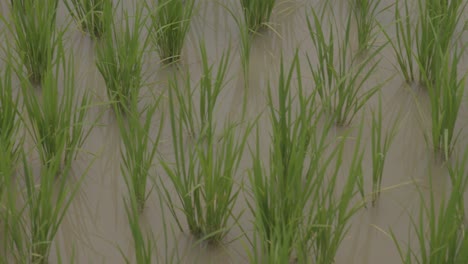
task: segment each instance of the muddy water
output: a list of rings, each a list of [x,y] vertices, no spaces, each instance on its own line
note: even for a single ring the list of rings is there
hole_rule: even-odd
[[[150,102],[158,95],[167,91],[170,78],[182,79],[185,72],[190,70],[191,82],[195,85],[201,73],[200,66],[199,44],[202,39],[206,45],[210,62],[216,63],[227,49],[232,49],[227,83],[216,109],[218,121],[237,120],[242,116],[242,106],[245,101],[245,118],[252,121],[265,110],[267,86],[276,87],[281,55],[286,62],[290,62],[297,47],[301,61],[304,87],[313,89],[306,59],[308,53],[313,62],[315,56],[307,29],[305,12],[323,6],[323,1],[293,0],[278,1],[272,17],[271,29],[253,39],[248,76],[244,76],[240,58],[240,35],[235,22],[224,6],[231,8],[241,16],[239,1],[225,1],[204,0],[197,1],[195,13],[184,49],[179,69],[158,64],[157,54],[149,50],[144,63],[149,82],[142,92],[142,103]],[[369,85],[374,84],[393,76],[382,88],[383,108],[385,128],[389,128],[397,116],[399,121],[398,132],[388,155],[382,183],[384,190],[377,205],[360,211],[352,220],[351,227],[343,242],[335,263],[400,263],[398,253],[388,233],[391,229],[400,241],[408,241],[410,218],[419,207],[420,199],[417,189],[421,187],[424,196],[429,194],[429,178],[433,179],[435,196],[439,197],[447,190],[448,179],[445,167],[434,160],[424,138],[430,128],[427,94],[422,90],[406,85],[394,66],[396,62],[391,48],[386,46],[378,56],[381,62]],[[133,255],[132,240],[125,212],[123,201],[126,191],[119,167],[121,142],[115,117],[106,103],[107,97],[104,82],[95,65],[94,41],[79,32],[72,23],[65,36],[67,47],[74,54],[77,91],[90,91],[93,98],[93,106],[88,117],[88,123],[94,127],[73,169],[74,180],[85,174],[85,179],[57,235],[51,255],[52,263],[56,262],[57,248],[63,260],[74,257],[76,263],[123,263],[122,252],[131,259]],[[247,238],[252,236],[252,215],[248,212],[246,203],[247,195],[241,195],[235,208],[235,213],[243,213],[239,223],[242,228],[235,225],[228,235],[226,244],[218,247],[197,244],[188,234],[179,230],[157,192],[153,190],[142,217],[142,225],[145,230],[153,232],[156,239],[156,258],[162,263],[178,262],[183,263],[248,263],[246,249],[251,249]],[[363,146],[366,150],[364,162],[366,192],[371,192],[370,129],[370,111],[378,102],[375,96],[361,112],[364,116]],[[169,129],[165,126],[159,151],[161,158],[171,160],[173,154]],[[333,1],[333,9],[338,21],[343,22],[349,11],[345,0]],[[393,8],[378,15],[379,22],[393,34]],[[159,164],[155,162],[153,185],[170,184]],[[267,150],[269,125],[267,116],[263,115],[259,120],[260,129],[265,135],[262,139],[262,149]],[[245,171],[252,164],[247,154],[242,161],[237,181],[248,185]],[[464,101],[457,128],[465,129],[468,119],[468,107]],[[345,163],[352,159],[354,141],[352,137],[346,142]],[[58,24],[63,26],[70,21],[62,4],[59,9]],[[463,151],[467,143],[466,132],[461,132],[457,152]],[[152,129],[152,136],[156,134],[161,116],[168,112],[162,111],[156,115]],[[360,114],[348,128],[355,136],[360,119]],[[329,136],[334,139],[343,134],[343,129],[335,128]],[[0,1],[1,14],[8,15],[5,0]],[[465,59],[459,70],[465,73],[468,66]],[[385,42],[384,35],[377,36],[377,45]],[[393,0],[384,0],[381,7],[392,4]],[[123,4],[131,7],[132,0],[122,0]],[[4,26],[0,20],[0,33]],[[350,43],[355,51],[357,44]],[[468,40],[467,33],[461,39]]]

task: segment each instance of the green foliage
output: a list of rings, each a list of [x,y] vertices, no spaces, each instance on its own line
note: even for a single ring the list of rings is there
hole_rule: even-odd
[[[139,90],[143,83],[143,61],[147,45],[148,38],[142,36],[146,18],[142,15],[143,9],[138,7],[135,15],[131,16],[122,8],[124,18],[120,21],[114,21],[114,14],[115,10],[105,10],[105,20],[110,22],[111,26],[110,30],[106,31],[102,38],[102,41],[97,49],[97,56],[96,65],[106,84],[107,92],[110,101],[115,110],[123,113],[130,105],[133,99],[134,90]]]
[[[70,162],[75,159],[80,148],[89,134],[91,128],[87,129],[84,122],[89,106],[90,100],[86,91],[80,100],[76,100],[77,94],[75,89],[74,68],[74,63],[72,55],[66,58],[63,52],[63,48],[60,43],[58,51],[58,62],[54,69],[50,66],[50,70],[43,76],[41,96],[37,96],[31,88],[31,84],[23,78],[22,83],[22,88],[24,103],[27,111],[27,118],[23,118],[29,122],[28,130],[36,145],[42,164],[48,166],[57,160],[63,164]],[[60,78],[64,81],[59,82]],[[58,88],[62,88],[60,92]]]
[[[236,220],[239,216],[233,216],[233,208],[236,202],[239,192],[235,190],[234,177],[237,173],[250,127],[236,136],[236,125],[229,124],[224,127],[219,138],[215,134],[217,126],[214,120],[214,108],[217,103],[218,96],[225,84],[225,75],[228,63],[229,54],[222,56],[215,75],[213,66],[208,64],[205,47],[201,46],[202,62],[202,76],[198,88],[200,92],[198,109],[193,106],[196,102],[189,80],[186,84],[185,89],[181,91],[176,81],[172,81],[169,92],[170,116],[175,163],[172,165],[164,161],[163,166],[177,194],[190,231],[195,237],[215,243],[221,241],[229,231],[228,222],[232,216]],[[164,189],[170,210],[182,231],[182,226],[175,210],[178,208],[167,186],[163,184]],[[195,140],[188,140],[184,135],[184,131],[188,131],[196,136]]]
[[[190,24],[194,8],[195,0],[159,0],[153,8],[147,5],[150,13],[151,21],[151,39],[161,59],[165,63],[170,63],[178,61],[180,58],[182,50]]]
[[[350,25],[351,17],[348,18],[344,39],[337,42],[334,37],[336,33],[331,25],[328,34],[328,40],[323,29],[321,20],[314,11],[313,14],[313,22],[308,17],[307,22],[310,35],[319,61],[313,64],[308,56],[308,62],[319,97],[325,111],[332,116],[336,124],[340,126],[345,126],[349,124],[358,112],[373,95],[378,91],[382,84],[375,85],[366,91],[362,92],[364,86],[376,69],[380,60],[372,62],[384,46],[378,48],[361,61],[359,57],[353,57],[349,62],[349,51]]]
[[[18,58],[20,62],[19,68],[22,72],[23,66],[26,70],[30,82],[36,85],[41,83],[44,76],[53,64],[55,54],[61,38],[62,32],[56,30],[56,16],[58,0],[46,0],[42,1],[30,0],[11,0],[11,21],[9,28],[13,35],[13,41]]]
[[[266,26],[270,19],[272,12],[274,6],[277,0],[240,0],[241,6],[243,11],[245,23],[250,31],[254,33],[260,29]]]
[[[95,38],[100,38],[108,28],[105,17],[106,16],[105,12],[109,12],[110,8],[108,7],[112,5],[112,0],[65,0],[64,2],[66,7],[70,13],[72,17],[84,32],[86,32]]]
[[[468,260],[468,238],[466,235],[464,197],[468,182],[465,169],[468,153],[466,150],[463,160],[458,162],[454,166],[449,165],[449,172],[451,180],[451,191],[440,201],[440,205],[436,203],[433,191],[432,178],[430,180],[429,201],[426,203],[422,191],[420,191],[421,203],[419,213],[419,219],[412,219],[412,227],[417,235],[416,240],[417,246],[413,246],[409,243],[405,249],[392,231],[391,235],[396,245],[402,261],[407,264],[416,263],[466,263]]]

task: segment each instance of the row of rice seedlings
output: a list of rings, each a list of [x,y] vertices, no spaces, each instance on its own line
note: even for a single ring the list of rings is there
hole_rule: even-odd
[[[135,14],[131,17],[126,10],[122,9],[124,18],[117,22],[114,18],[115,9],[111,9],[105,12],[105,20],[111,24],[111,28],[104,33],[102,40],[97,49],[97,56],[96,65],[105,82],[109,99],[115,110],[123,113],[132,103],[132,95],[135,95],[134,90],[138,90],[143,83],[143,75],[142,70],[143,64],[143,60],[148,42],[148,38],[143,36],[143,31],[146,19],[142,14],[143,9],[138,6]]]
[[[107,22],[105,18],[105,13],[112,8],[112,0],[65,0],[64,3],[70,14],[79,26],[82,31],[88,33],[91,37],[96,38],[100,38],[108,28]]]
[[[58,42],[62,33],[56,30],[56,17],[58,0],[46,0],[42,1],[30,0],[11,0],[11,22],[7,24],[8,27],[13,36],[13,40],[20,64],[19,69],[25,68],[29,79],[32,83],[36,85],[41,83],[44,76],[51,66],[53,58],[57,48]]]
[[[398,67],[406,82],[411,83],[416,81],[417,67],[419,68],[419,82],[433,81],[433,78],[437,72],[436,61],[435,57],[440,53],[439,49],[442,49],[442,53],[449,51],[456,36],[456,29],[459,22],[462,17],[466,2],[459,0],[448,1],[428,0],[418,0],[418,14],[416,22],[411,19],[410,15],[411,13],[408,1],[404,1],[404,13],[400,11],[400,1],[397,0],[395,4],[395,19],[396,39],[394,40],[384,31],[397,57]],[[430,80],[427,80],[426,75]]]
[[[7,246],[9,254],[15,261],[15,263],[48,263],[48,258],[53,240],[76,193],[81,182],[82,178],[78,179],[77,183],[71,184],[68,180],[69,177],[61,177],[57,179],[56,175],[60,172],[64,175],[69,175],[71,162],[62,167],[60,160],[56,158],[49,163],[49,166],[41,166],[39,176],[32,171],[24,153],[23,154],[23,181],[17,181],[17,184],[8,191],[7,200],[7,206],[8,210],[5,224],[7,236]],[[23,203],[19,203],[20,199]]]
[[[164,160],[162,164],[176,192],[190,232],[196,237],[212,243],[221,242],[229,230],[229,220],[233,217],[235,222],[239,216],[233,214],[233,209],[240,191],[236,190],[234,177],[237,173],[239,165],[250,129],[237,133],[236,125],[230,124],[225,126],[219,138],[215,133],[217,126],[213,117],[215,107],[219,93],[225,84],[225,75],[227,63],[229,59],[228,55],[223,56],[215,74],[213,65],[209,65],[204,46],[201,47],[203,73],[198,88],[200,92],[199,110],[194,107],[195,101],[190,83],[187,83],[184,91],[179,91],[179,87],[175,80],[171,82],[169,93],[170,122],[172,131],[172,140],[175,159],[174,165]],[[183,231],[181,221],[177,216],[176,210],[179,208],[168,187],[163,182],[163,189],[167,199],[169,208],[179,227]],[[191,123],[200,127],[198,135],[204,135],[195,140],[188,140],[184,135],[184,130],[192,131]],[[182,98],[183,93],[188,100],[175,100]]]
[[[351,201],[357,193],[356,189],[358,178],[362,177],[362,158],[355,159],[353,163],[340,197],[335,197],[337,193],[337,179],[342,160],[343,140],[334,148],[329,148],[326,142],[332,123],[325,124],[325,128],[319,128],[321,113],[314,103],[316,92],[309,96],[303,92],[300,77],[297,84],[298,93],[295,97],[292,93],[292,79],[294,74],[301,76],[297,53],[287,73],[281,61],[278,91],[277,97],[279,105],[275,108],[271,86],[269,92],[269,106],[273,132],[268,169],[263,166],[260,151],[258,129],[256,147],[252,154],[253,166],[249,174],[254,202],[248,204],[255,217],[255,235],[253,243],[253,251],[250,255],[252,263],[310,263],[312,258],[314,263],[333,263],[338,248],[346,233],[351,216],[359,209],[361,205],[351,206]],[[357,144],[355,154],[362,157],[359,144]],[[336,160],[335,169],[329,166]],[[294,108],[294,99],[297,100],[297,108]],[[332,171],[331,176],[327,176],[330,168]]]
[[[139,211],[142,212],[150,192],[147,191],[147,187],[148,177],[153,164],[153,160],[158,148],[162,129],[162,121],[156,137],[153,142],[150,137],[150,131],[153,117],[155,112],[158,108],[159,103],[159,99],[153,104],[145,107],[141,112],[138,108],[138,95],[134,94],[131,104],[130,109],[126,111],[127,115],[124,117],[118,113],[118,121],[120,129],[120,134],[122,139],[124,150],[121,151],[122,160],[121,169],[123,175],[127,186],[131,189],[131,194],[135,196]],[[144,117],[143,123],[139,118]]]
[[[80,149],[92,128],[86,128],[85,118],[89,108],[90,99],[86,91],[80,100],[76,100],[77,93],[75,88],[74,67],[73,57],[70,55],[67,59],[65,56],[63,46],[59,43],[58,56],[58,65],[57,63],[54,70],[51,65],[50,70],[45,73],[42,80],[42,87],[41,96],[38,97],[31,89],[31,85],[24,77],[22,80],[22,87],[24,104],[27,111],[27,117],[22,118],[29,123],[27,130],[35,142],[42,164],[48,166],[58,160],[65,164],[75,159]],[[59,82],[60,73],[63,73],[63,81]]]
[[[422,191],[420,191],[421,203],[419,213],[419,219],[412,219],[412,227],[416,234],[416,245],[409,244],[405,246],[397,238],[393,232],[390,233],[397,248],[402,261],[409,264],[414,263],[468,263],[468,236],[466,236],[466,218],[464,203],[464,197],[468,182],[465,168],[468,155],[466,150],[463,160],[449,166],[449,172],[451,180],[451,190],[447,197],[444,197],[437,206],[432,189],[432,179],[430,179],[429,201],[426,203]]]
[[[374,32],[377,26],[376,15],[381,12],[378,9],[381,3],[381,0],[351,0],[351,6],[357,26],[357,33],[359,50],[362,52],[369,50],[369,48],[373,47],[376,39],[376,33]]]
[[[393,140],[396,135],[397,129],[397,122],[395,121],[388,131],[383,136],[382,126],[383,122],[382,109],[382,100],[380,95],[379,102],[377,112],[373,111],[372,113],[371,134],[372,176],[372,203],[374,206],[376,202],[380,195],[382,180],[386,157]]]
[[[240,0],[241,6],[243,11],[245,23],[247,27],[251,33],[255,33],[259,30],[263,28],[267,27],[269,21],[272,13],[273,8],[277,0]]]
[[[466,45],[461,49],[456,47],[452,50],[445,50],[437,41],[436,45],[438,54],[434,58],[433,64],[436,68],[438,72],[424,73],[431,105],[431,119],[432,123],[431,134],[431,142],[435,153],[440,154],[447,160],[451,154],[458,137],[458,135],[455,131],[455,127],[462,100],[464,94],[465,84],[467,73],[460,77],[458,73],[460,64]]]
[[[336,124],[340,126],[345,126],[349,124],[358,112],[366,103],[380,88],[382,84],[375,85],[363,92],[364,86],[376,69],[380,60],[372,62],[384,46],[382,46],[376,49],[360,62],[360,58],[355,56],[349,62],[349,47],[351,16],[348,16],[344,39],[335,42],[335,32],[331,24],[327,39],[323,28],[322,21],[323,17],[319,18],[313,10],[313,22],[308,17],[307,22],[310,35],[318,58],[318,62],[313,64],[308,56],[308,62],[321,103],[326,112],[332,116]],[[334,61],[336,55],[338,62]],[[338,28],[334,29],[339,32]]]
[[[178,61],[180,58],[182,50],[190,24],[193,13],[195,0],[160,0],[154,5],[147,4],[150,13],[151,21],[151,38],[154,45],[159,54],[161,60],[165,63],[170,63]]]

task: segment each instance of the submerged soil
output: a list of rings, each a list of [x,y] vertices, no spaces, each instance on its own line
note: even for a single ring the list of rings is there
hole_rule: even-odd
[[[408,241],[411,227],[410,216],[417,216],[421,198],[418,189],[422,190],[423,196],[433,192],[436,198],[442,197],[450,183],[445,165],[435,160],[424,138],[430,134],[430,117],[428,97],[424,90],[407,85],[395,67],[396,60],[392,49],[388,44],[375,59],[381,60],[377,70],[365,88],[388,79],[382,89],[384,128],[390,127],[393,120],[398,117],[400,122],[397,134],[388,154],[382,184],[384,190],[376,206],[361,210],[352,219],[349,230],[336,257],[336,263],[379,264],[401,263],[396,247],[389,234],[390,229],[400,241]],[[247,79],[248,89],[244,89],[244,77],[240,57],[240,35],[235,21],[224,6],[232,8],[234,13],[241,15],[239,1],[221,0],[196,1],[196,8],[178,69],[160,64],[157,53],[150,50],[146,56],[145,71],[148,77],[148,85],[142,91],[142,105],[168,89],[168,81],[173,77],[181,79],[188,69],[195,85],[201,74],[199,44],[202,39],[206,45],[210,62],[217,63],[224,52],[230,47],[231,53],[227,84],[221,95],[216,111],[219,122],[239,118],[242,112],[242,101],[246,100],[246,118],[253,120],[265,110],[268,85],[274,88],[277,82],[281,55],[287,64],[292,60],[295,50],[299,49],[304,89],[313,89],[312,78],[307,64],[306,53],[314,60],[315,56],[307,27],[306,16],[314,8],[321,7],[324,1],[312,0],[280,0],[275,7],[269,28],[253,39],[250,62],[250,71]],[[121,141],[115,116],[108,106],[105,84],[95,65],[95,47],[98,43],[81,32],[71,22],[65,35],[68,51],[74,53],[76,80],[76,88],[81,93],[87,90],[93,94],[93,106],[87,119],[94,127],[73,169],[75,179],[86,173],[84,181],[63,222],[51,253],[51,263],[55,262],[57,248],[63,260],[74,256],[75,263],[123,263],[122,252],[131,259],[133,245],[123,202],[126,190],[120,171],[120,149]],[[155,234],[159,263],[170,263],[171,258],[179,259],[181,263],[248,263],[246,249],[251,249],[247,238],[252,236],[252,216],[248,211],[246,199],[250,199],[247,193],[240,195],[235,208],[236,213],[243,213],[238,226],[234,225],[223,245],[216,247],[197,243],[187,232],[181,232],[155,189],[151,195],[142,215],[143,228]],[[344,130],[352,130],[355,136],[363,113],[364,131],[362,143],[366,150],[364,158],[365,191],[371,193],[370,129],[372,109],[377,106],[378,99],[375,95],[347,128],[333,128],[330,138],[342,137]],[[456,129],[461,130],[456,153],[461,153],[467,145],[465,126],[468,120],[467,104],[464,98]],[[165,126],[159,151],[162,158],[170,159],[173,155],[169,126]],[[343,23],[350,9],[345,0],[332,1],[337,23]],[[379,22],[393,35],[393,6],[377,15]],[[248,185],[246,170],[252,165],[247,150],[236,180]],[[156,160],[153,172],[156,185],[170,182]],[[344,172],[352,159],[354,140],[350,136],[346,146]],[[70,22],[68,14],[60,0],[58,24],[63,26]],[[265,113],[259,120],[260,131],[268,138],[270,127]],[[152,131],[155,136],[162,115],[167,115],[168,111],[162,111],[156,115]],[[357,38],[353,27],[351,48],[357,52]],[[459,69],[466,73],[468,59],[466,54]],[[4,0],[0,2],[1,13],[7,17],[7,6]],[[376,46],[386,42],[383,34],[377,34]],[[393,0],[383,0],[380,8],[394,4]],[[31,155],[31,163],[38,163],[37,156]],[[127,6],[131,6],[132,0],[120,0]],[[262,140],[263,148],[268,149],[269,141]],[[434,188],[429,190],[429,181],[432,177]],[[6,27],[0,21],[0,31]],[[466,33],[461,42],[468,41]],[[2,42],[10,40],[2,37]]]

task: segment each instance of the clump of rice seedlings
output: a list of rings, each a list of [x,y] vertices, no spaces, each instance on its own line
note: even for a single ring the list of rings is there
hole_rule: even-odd
[[[58,52],[59,60],[54,70],[49,65],[50,69],[43,75],[41,96],[39,98],[30,88],[30,84],[23,79],[22,83],[22,87],[24,102],[27,112],[27,118],[29,125],[27,128],[36,145],[42,164],[48,166],[58,160],[65,164],[75,159],[80,148],[89,134],[91,129],[86,130],[84,122],[89,106],[89,97],[86,92],[80,100],[76,100],[77,95],[75,90],[74,67],[74,63],[72,55],[66,59],[62,45]],[[63,76],[63,81],[59,82],[59,78]],[[59,86],[63,89],[59,92]]]
[[[214,73],[214,67],[208,65],[205,49],[203,45],[201,49],[202,57],[202,77],[198,88],[200,92],[199,108],[192,107],[196,102],[176,101],[179,96],[173,96],[180,88],[174,80],[169,91],[169,100],[170,120],[175,161],[173,165],[166,162],[161,162],[176,192],[190,232],[193,236],[212,243],[221,242],[229,230],[228,222],[232,216],[236,220],[238,216],[233,216],[233,208],[236,202],[239,192],[234,189],[234,177],[237,173],[239,165],[250,129],[237,133],[236,125],[231,124],[225,125],[219,138],[215,133],[217,125],[213,118],[214,110],[219,92],[225,84],[225,68],[227,64],[228,56],[222,58],[217,74]],[[200,116],[198,120],[203,136],[195,140],[188,140],[184,135],[184,130],[191,130],[190,124],[185,120],[187,114]],[[167,187],[163,185],[164,192],[168,201],[168,206],[180,229],[184,230],[177,216],[176,211],[179,207]],[[194,100],[194,96],[187,96],[188,100]],[[189,85],[187,91],[192,91]],[[188,118],[193,121],[193,116]]]
[[[454,147],[456,141],[458,137],[455,133],[455,126],[460,108],[465,87],[466,74],[460,78],[458,75],[458,66],[463,56],[464,49],[454,48],[454,50],[444,51],[444,47],[439,47],[437,56],[435,58],[434,64],[437,69],[436,73],[427,73],[433,76],[424,75],[427,82],[427,89],[431,104],[431,116],[432,126],[431,133],[432,145],[435,152],[443,155],[445,159],[448,159]]]
[[[274,6],[277,0],[240,0],[241,6],[243,11],[245,23],[250,31],[250,32],[255,33],[260,29],[266,26],[270,19],[272,12]]]
[[[468,236],[466,236],[464,196],[467,187],[468,179],[465,168],[468,152],[465,152],[463,161],[459,161],[453,166],[449,166],[449,172],[451,180],[451,190],[448,195],[443,198],[437,206],[432,189],[432,178],[430,182],[429,200],[426,204],[424,196],[420,190],[421,203],[419,213],[419,219],[412,219],[412,225],[417,237],[415,246],[408,244],[405,249],[401,242],[398,241],[394,233],[390,232],[401,258],[404,263],[467,263],[468,259]]]
[[[355,151],[356,157],[340,196],[335,197],[338,192],[336,184],[342,160],[343,140],[336,147],[330,148],[326,141],[332,123],[325,124],[325,128],[319,128],[320,112],[314,103],[315,92],[308,97],[303,91],[301,80],[298,79],[297,87],[298,91],[297,95],[292,94],[292,82],[294,73],[301,77],[297,53],[290,68],[286,73],[282,61],[280,67],[278,93],[278,106],[274,106],[271,86],[269,92],[269,106],[272,128],[272,138],[268,169],[263,166],[260,151],[258,129],[256,147],[253,153],[253,167],[249,174],[254,202],[248,204],[255,217],[255,239],[253,244],[252,263],[333,263],[336,252],[346,232],[350,218],[360,206],[349,206],[357,193],[356,189],[358,177],[362,177],[361,154]],[[335,169],[329,166],[336,160]],[[361,147],[357,143],[356,150]],[[331,176],[327,176],[331,170]]]
[[[318,56],[318,62],[314,65],[308,57],[308,62],[319,97],[323,107],[328,114],[331,114],[336,124],[340,126],[344,126],[349,124],[358,112],[365,104],[380,88],[381,84],[372,87],[366,91],[362,92],[365,83],[375,71],[378,65],[379,61],[373,62],[372,61],[384,46],[378,48],[362,61],[355,57],[349,62],[349,55],[350,23],[351,15],[348,19],[344,39],[335,43],[335,34],[331,24],[328,39],[326,38],[322,23],[314,10],[313,13],[313,23],[308,17],[307,21],[309,32],[312,39],[315,50]],[[334,61],[336,55],[338,62]]]
[[[201,57],[203,74],[199,83],[199,89],[193,88],[190,82],[190,76],[187,71],[187,78],[185,78],[184,89],[177,89],[173,87],[170,92],[174,93],[179,105],[180,110],[179,117],[184,124],[184,129],[188,132],[191,137],[201,139],[206,135],[207,128],[211,131],[213,123],[213,118],[214,110],[218,97],[224,86],[229,62],[230,50],[221,57],[216,74],[214,72],[214,66],[209,64],[205,46],[201,43],[200,53]],[[195,102],[193,98],[197,94],[194,94],[198,91],[200,95],[198,109],[196,109]]]
[[[151,38],[154,45],[159,54],[161,60],[165,63],[172,63],[179,60],[188,30],[189,30],[195,2],[194,0],[159,0],[155,6],[156,7],[147,7],[150,9],[151,25]]]
[[[399,0],[397,0],[395,4],[395,22],[396,40],[394,41],[390,38],[387,32],[383,30],[384,35],[386,36],[395,53],[399,69],[404,78],[407,83],[411,83],[415,81],[415,74],[414,55],[413,50],[415,43],[413,35],[414,34],[413,21],[411,21],[409,8],[408,1],[402,1],[405,3],[404,8],[404,16],[400,10]]]
[[[315,131],[318,118],[314,119],[316,108],[308,109],[311,99],[303,94],[302,87],[298,86],[299,91],[296,97],[299,101],[298,109],[292,108],[293,96],[291,89],[292,83],[292,76],[295,70],[300,77],[297,54],[289,70],[285,73],[283,60],[280,65],[278,92],[278,107],[274,106],[272,90],[270,86],[268,97],[269,101],[269,107],[272,125],[272,141],[270,150],[269,171],[263,166],[260,151],[259,134],[257,128],[257,138],[256,147],[252,154],[253,167],[248,173],[252,188],[253,202],[248,205],[255,217],[255,236],[260,241],[254,241],[253,263],[289,263],[293,258],[293,254],[305,214],[304,209],[315,187],[311,172],[315,169],[315,159],[311,160],[311,164],[307,164],[307,151]],[[260,244],[259,250],[255,247]],[[292,117],[293,112],[297,117]]]
[[[70,13],[72,17],[83,31],[86,32],[95,38],[100,38],[108,28],[105,18],[105,12],[111,9],[107,5],[112,5],[112,0],[67,0],[63,2]]]
[[[357,33],[359,50],[362,52],[367,51],[375,42],[376,37],[374,31],[377,25],[376,15],[378,14],[378,8],[382,0],[352,0],[351,2],[352,8],[351,6],[357,26]]]
[[[18,161],[20,145],[17,141],[17,135],[19,132],[20,120],[18,117],[19,104],[18,106],[18,97],[13,96],[13,89],[11,79],[12,71],[11,66],[7,64],[6,68],[0,76],[0,217],[4,209],[4,191],[9,187],[10,178],[13,174]]]
[[[396,134],[397,122],[395,122],[388,132],[383,135],[382,128],[382,104],[381,97],[379,97],[379,101],[378,108],[377,112],[372,112],[371,136],[372,162],[372,203],[374,206],[380,194],[380,193],[385,162],[386,157],[391,144]]]
[[[9,252],[16,261],[16,263],[48,263],[48,259],[51,246],[55,236],[72,201],[80,185],[81,179],[75,184],[70,185],[67,177],[61,177],[57,179],[56,176],[59,171],[66,175],[70,172],[70,162],[63,168],[61,168],[61,161],[55,158],[46,166],[41,166],[39,175],[34,175],[24,153],[23,155],[24,183],[24,190],[18,188],[18,192],[22,197],[23,205],[17,205],[18,198],[15,192],[11,191],[8,198],[8,216],[6,220],[6,226],[8,230],[8,238]]]
[[[11,21],[9,28],[13,35],[13,39],[20,64],[20,69],[25,68],[29,79],[34,84],[40,84],[44,76],[51,66],[53,59],[61,33],[56,31],[56,16],[58,0],[46,0],[42,1],[30,0],[11,0]]]
[[[442,53],[446,53],[452,45],[456,30],[457,25],[462,17],[463,11],[466,5],[460,0],[446,1],[430,0],[426,1],[418,0],[418,16],[416,21],[411,21],[408,1],[404,1],[404,15],[400,11],[400,2],[396,0],[395,7],[395,19],[396,39],[392,40],[386,32],[384,31],[396,55],[399,69],[404,77],[406,82],[410,83],[416,81],[417,67],[419,68],[419,82],[432,81],[437,71],[435,56],[438,56],[438,49],[442,49]]]
[[[124,149],[121,151],[122,159],[121,169],[127,186],[132,190],[131,194],[136,196],[135,198],[140,212],[144,210],[145,203],[149,194],[147,190],[147,183],[149,174],[152,167],[154,157],[158,147],[161,134],[162,122],[154,142],[150,137],[150,131],[153,117],[156,110],[158,109],[159,99],[153,105],[147,106],[141,111],[138,108],[138,96],[136,93],[133,97],[130,108],[125,117],[118,115],[118,121]],[[139,118],[144,118],[143,123]]]
[[[135,15],[131,16],[122,7],[124,18],[118,22],[114,18],[114,9],[105,10],[106,21],[110,21],[111,28],[105,32],[97,49],[97,56],[96,65],[105,82],[109,99],[115,110],[124,113],[125,109],[128,109],[132,101],[132,95],[137,94],[132,90],[139,90],[143,81],[142,67],[148,38],[143,37],[143,31],[145,22],[145,18],[142,14],[143,10],[138,6]]]
[[[419,0],[418,2],[420,15],[419,19],[420,27],[416,30],[417,46],[417,54],[419,66],[423,69],[420,70],[420,81],[432,81],[438,71],[437,63],[435,58],[438,54],[440,49],[442,53],[448,52],[453,42],[457,25],[462,17],[463,11],[467,3],[462,0],[441,1],[437,0]],[[428,76],[430,80],[426,80]]]

